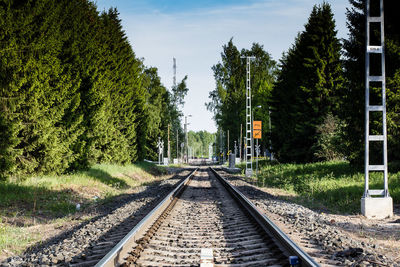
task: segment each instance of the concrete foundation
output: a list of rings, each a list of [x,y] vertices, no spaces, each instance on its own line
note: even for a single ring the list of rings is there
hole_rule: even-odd
[[[245,171],[245,176],[247,177],[251,177],[253,172],[251,171],[253,170],[249,169]]]
[[[369,219],[382,219],[393,216],[393,201],[391,197],[369,197],[365,198],[361,198],[361,211],[363,215]]]

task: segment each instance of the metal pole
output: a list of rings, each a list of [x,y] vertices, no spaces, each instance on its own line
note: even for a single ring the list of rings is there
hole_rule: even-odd
[[[223,157],[223,163],[225,163],[225,152],[224,139],[225,141],[224,136],[224,132],[222,132],[222,143]]]
[[[252,175],[252,170],[253,148],[253,134],[252,130],[251,101],[252,94],[251,96],[250,70],[250,63],[252,59],[255,59],[255,57],[251,57],[247,56],[248,57],[240,57],[242,58],[246,58],[246,177],[251,177]]]
[[[229,143],[229,130],[227,130],[227,149],[228,147],[227,151],[229,154],[229,146],[230,148]]]
[[[187,116],[185,116],[185,122],[184,126],[185,134],[185,140],[184,155],[184,162],[187,163],[187,153],[188,145],[187,140],[188,142],[187,131]]]
[[[369,77],[369,54],[365,52],[365,74],[366,72],[365,79],[365,178],[364,193],[364,197],[369,197],[368,191],[369,187],[369,136],[368,138],[369,132]],[[367,48],[369,44],[369,33],[370,29],[368,19],[367,17],[366,22],[366,33],[365,38]],[[368,17],[370,12],[369,7],[369,0],[367,0],[366,3],[366,16]]]
[[[271,138],[272,134],[271,123],[271,111],[269,106],[268,111],[269,109],[269,143],[270,161],[274,160],[273,159],[272,152],[272,142]]]
[[[178,130],[177,128],[176,135],[176,156],[178,163],[179,161],[179,139]]]
[[[167,154],[169,155],[167,155],[168,159],[168,163],[170,163],[170,156],[171,158],[170,151],[170,124],[168,124],[168,150]]]
[[[242,123],[240,126],[240,132],[239,147],[239,157],[241,161],[242,159]]]
[[[256,157],[257,155],[256,160],[256,177],[258,174],[258,159],[259,153],[258,149],[259,151],[258,143],[258,139],[256,139]]]
[[[222,130],[220,130],[220,160],[222,165],[223,161],[222,154],[223,153],[222,140]]]
[[[388,171],[387,144],[387,132],[386,109],[386,83],[385,76],[386,78],[385,63],[385,55],[384,32],[384,5],[383,0],[380,1],[381,16],[382,20],[381,25],[381,40],[382,52],[381,56],[382,74],[383,79],[382,80],[382,103],[383,107],[382,118],[383,122],[382,123],[384,139],[383,145],[384,171],[384,183],[385,197],[389,197],[390,196],[388,188]]]
[[[237,156],[237,143],[235,139],[234,144],[234,149],[235,159]]]

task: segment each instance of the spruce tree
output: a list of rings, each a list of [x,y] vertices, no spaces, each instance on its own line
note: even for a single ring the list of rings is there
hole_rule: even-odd
[[[60,30],[59,18],[62,14],[62,6],[52,1],[42,0],[40,1],[23,1],[17,2],[9,1],[9,5],[3,6],[7,15],[2,44],[3,58],[1,69],[2,75],[7,76],[2,85],[1,97],[3,101],[4,119],[10,125],[13,132],[14,144],[9,151],[18,151],[14,155],[12,160],[16,166],[15,173],[52,172],[61,172],[67,168],[71,154],[69,147],[75,137],[68,134],[64,122],[65,110],[72,107],[76,88],[69,70],[63,66],[59,56],[62,49],[63,34]]]
[[[364,162],[364,153],[365,141],[364,134],[365,124],[364,120],[365,116],[365,9],[365,1],[357,0],[348,0],[353,7],[347,10],[347,15],[349,34],[348,39],[344,40],[345,69],[346,85],[344,88],[343,97],[344,98],[341,117],[346,122],[345,135],[347,148],[346,151],[346,156],[353,164],[360,165]],[[400,159],[400,133],[399,129],[400,121],[400,99],[399,95],[400,81],[400,31],[398,26],[397,11],[397,1],[384,1],[385,33],[386,86],[388,146],[388,158],[389,162],[398,162]],[[372,118],[372,123],[377,130],[381,128],[380,119],[374,120]],[[381,158],[381,148],[371,155]],[[378,95],[380,88],[372,88],[372,95]],[[372,32],[372,37],[380,33]]]
[[[277,156],[281,161],[290,162],[309,162],[315,160],[317,138],[316,127],[322,123],[329,112],[336,114],[338,107],[338,101],[343,80],[340,58],[340,43],[336,36],[335,24],[329,4],[325,3],[318,6],[314,6],[304,30],[297,37],[293,46],[283,57],[281,61],[281,69],[275,86],[272,93],[271,105],[273,106],[272,112],[273,134],[273,148]]]
[[[137,58],[124,32],[116,8],[100,14],[92,0],[63,0],[59,1],[45,0],[32,1],[26,0],[18,1],[8,0],[0,3],[0,173],[0,177],[38,173],[58,173],[86,168],[93,164],[102,162],[124,164],[145,157],[148,152],[154,148],[153,136],[165,136],[169,124],[181,134],[180,118],[182,114],[179,109],[187,92],[186,77],[171,94],[160,83],[156,69],[145,70],[142,61]],[[148,128],[149,132],[142,130]]]

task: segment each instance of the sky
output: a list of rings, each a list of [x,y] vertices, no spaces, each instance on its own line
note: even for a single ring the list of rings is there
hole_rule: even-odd
[[[176,58],[178,82],[188,75],[187,83],[189,91],[185,99],[184,114],[193,116],[188,118],[188,130],[216,132],[216,125],[212,118],[213,114],[206,109],[205,103],[209,101],[209,92],[215,88],[215,81],[211,67],[221,60],[222,46],[232,38],[239,51],[243,48],[250,49],[252,44],[256,42],[264,46],[265,50],[271,54],[274,60],[279,61],[283,52],[289,49],[298,33],[303,30],[314,4],[321,4],[323,0],[95,0],[99,11],[107,10],[111,7],[116,7],[120,14],[121,23],[131,45],[137,57],[143,58],[146,66],[156,67],[163,83],[169,90],[173,83],[173,58]],[[332,8],[339,38],[347,38],[346,19],[345,15],[346,9],[349,5],[348,0],[325,0]]]

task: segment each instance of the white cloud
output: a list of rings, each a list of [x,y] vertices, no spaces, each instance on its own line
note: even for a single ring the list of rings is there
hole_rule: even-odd
[[[124,28],[137,56],[145,58],[145,64],[157,67],[163,83],[169,88],[172,84],[172,57],[177,58],[177,80],[182,79],[184,75],[188,73],[188,82],[189,92],[184,110],[185,114],[192,114],[190,129],[214,131],[216,130],[211,113],[206,110],[204,103],[208,101],[208,92],[214,89],[214,81],[211,66],[219,62],[223,44],[227,43],[231,37],[234,37],[234,43],[239,48],[249,48],[254,41],[263,45],[266,50],[271,53],[275,60],[279,60],[281,54],[291,46],[298,31],[302,31],[315,1],[319,3],[323,1],[305,0],[266,0],[252,4],[228,6],[212,9],[204,8],[191,11],[171,14],[164,14],[157,10],[141,14],[133,13],[129,10],[119,9]],[[340,37],[345,37],[345,18],[344,13],[347,0],[331,0],[331,4],[336,17]]]

